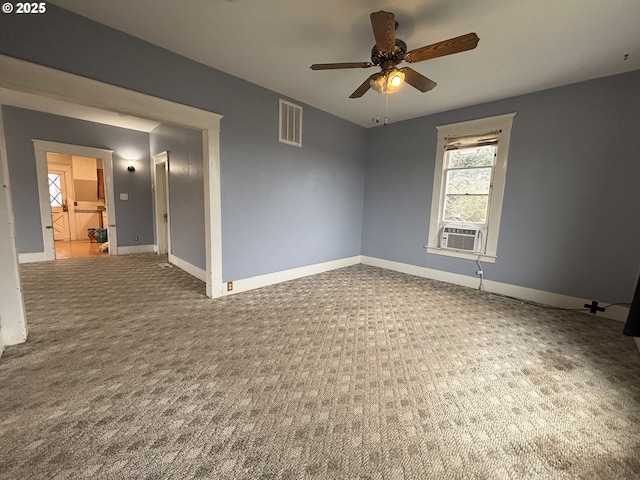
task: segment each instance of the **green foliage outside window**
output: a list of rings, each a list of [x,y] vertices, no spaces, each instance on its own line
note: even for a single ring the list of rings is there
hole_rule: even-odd
[[[448,167],[446,175],[444,221],[453,222],[476,223],[482,224],[486,223],[489,201],[489,197],[495,153],[495,146],[484,146],[448,151],[447,156]]]

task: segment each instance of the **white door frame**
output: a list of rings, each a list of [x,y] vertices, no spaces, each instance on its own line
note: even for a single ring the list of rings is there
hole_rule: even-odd
[[[118,250],[116,224],[115,200],[113,182],[113,151],[104,149],[32,139],[34,146],[38,184],[42,230],[46,261],[55,259],[55,246],[54,242],[47,176],[48,171],[47,158],[47,153],[55,153],[94,158],[99,158],[103,160],[104,168],[107,213],[109,222],[107,234],[109,241],[109,255],[117,255]]]
[[[184,105],[28,62],[0,54],[0,87],[70,103],[152,120],[167,124],[188,127],[201,131],[203,140],[203,163],[206,263],[206,292],[209,297],[219,297],[223,295],[222,269],[222,237],[220,183],[220,159],[219,136],[221,115],[215,113]],[[2,326],[1,333],[7,346],[18,342],[14,340],[26,335],[26,320],[23,307],[17,304],[23,302],[21,293],[17,296],[0,292],[0,311]],[[7,208],[0,209],[0,250],[10,257],[17,257],[12,204],[2,202]],[[12,270],[5,275],[9,284],[2,290],[21,291],[17,262],[6,262]],[[4,129],[0,129],[0,155],[2,159],[3,179],[9,188],[8,167]],[[11,211],[5,212],[8,207]]]
[[[154,195],[155,221],[155,230],[156,242],[155,249],[158,254],[171,254],[171,248],[170,207],[169,194],[169,153],[166,151],[153,156],[153,167],[152,171]],[[158,183],[157,171],[160,167],[164,170],[164,178],[162,182]],[[165,220],[158,207],[162,202],[168,218]],[[166,239],[166,244],[163,240]]]

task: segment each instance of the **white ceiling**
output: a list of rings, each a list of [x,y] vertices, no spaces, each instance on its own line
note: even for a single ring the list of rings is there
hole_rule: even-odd
[[[409,50],[474,31],[481,40],[474,50],[414,64],[413,68],[439,84],[433,91],[421,93],[406,84],[397,94],[389,96],[388,117],[393,122],[585,80],[640,69],[640,0],[234,0],[54,0],[50,2],[195,60],[364,126],[373,126],[380,96],[371,90],[358,100],[347,98],[376,68],[312,72],[308,67],[313,63],[368,61],[374,41],[369,16],[371,12],[382,10],[394,12],[399,25],[396,35],[407,43]],[[384,97],[380,103],[384,117]]]

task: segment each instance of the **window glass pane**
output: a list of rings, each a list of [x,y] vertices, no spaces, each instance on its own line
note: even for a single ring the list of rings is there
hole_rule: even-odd
[[[466,195],[445,195],[444,220],[448,222],[482,223],[486,223],[487,211],[489,196],[485,195],[470,196]]]
[[[50,203],[52,207],[62,207],[62,200],[60,180],[60,176],[56,174],[48,174],[49,189],[50,197]]]
[[[446,184],[445,195],[453,194],[462,195],[488,195],[491,181],[491,168],[474,168],[466,170],[451,170],[447,172],[446,179]]]
[[[448,151],[448,168],[463,168],[485,166],[492,166],[494,161],[495,146],[483,146],[481,147],[474,147]]]

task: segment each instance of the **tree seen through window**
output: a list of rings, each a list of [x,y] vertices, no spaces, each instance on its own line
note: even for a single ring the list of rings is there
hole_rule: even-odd
[[[491,183],[496,149],[495,145],[484,146],[449,150],[446,155],[444,220],[450,222],[459,222],[481,224],[485,224],[487,220]]]

